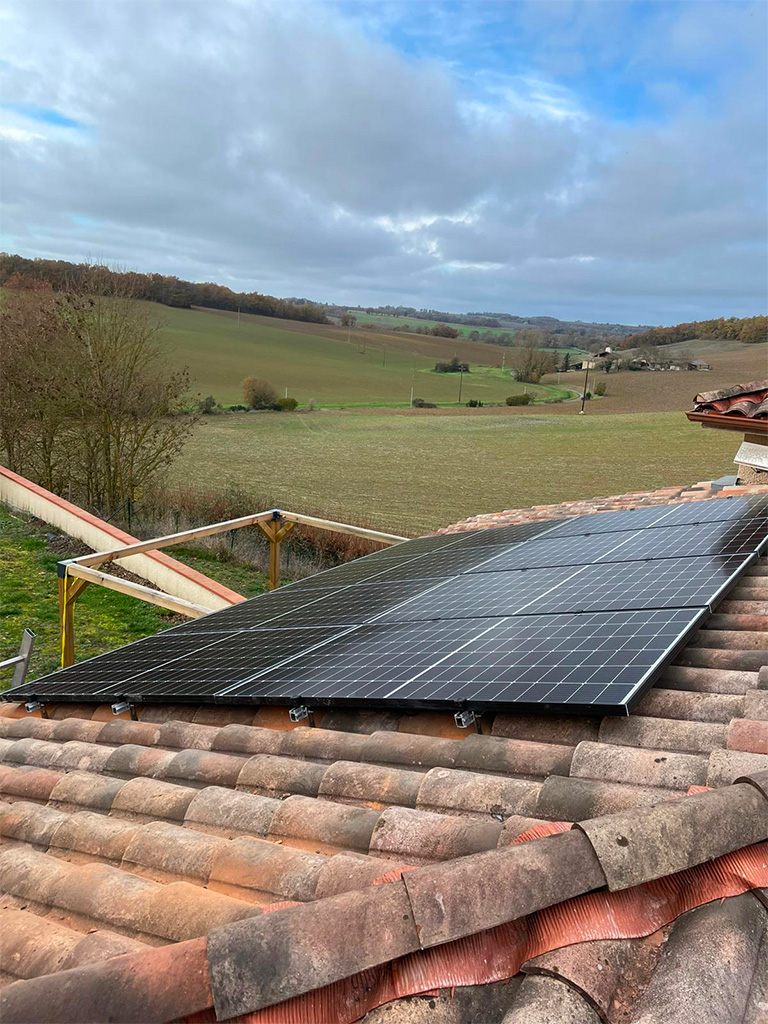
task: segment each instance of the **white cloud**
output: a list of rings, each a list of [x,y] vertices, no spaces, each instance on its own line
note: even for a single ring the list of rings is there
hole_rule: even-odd
[[[376,23],[318,3],[103,3],[9,2],[4,7],[3,97],[59,111],[90,127],[83,133],[4,118],[4,246],[24,253],[75,259],[96,255],[138,268],[268,291],[344,301],[397,301],[455,309],[490,309],[643,322],[675,321],[683,316],[758,312],[764,303],[765,133],[759,60],[761,43],[735,3],[728,19],[711,5],[691,2],[676,13],[663,8],[651,28],[656,38],[633,42],[626,63],[650,77],[652,51],[664,51],[654,95],[664,108],[660,117],[622,121],[597,112],[586,95],[557,79],[557,60],[572,73],[590,60],[603,65],[628,47],[622,4],[585,4],[559,23],[546,3],[523,9],[546,43],[538,70],[489,71],[407,54],[374,33],[396,33],[397,19],[378,5]],[[743,54],[719,78],[716,96],[705,101],[669,82],[667,43],[685,66],[718,65],[718,53]],[[476,31],[484,16],[471,5],[464,31]],[[437,20],[445,35],[451,20]]]

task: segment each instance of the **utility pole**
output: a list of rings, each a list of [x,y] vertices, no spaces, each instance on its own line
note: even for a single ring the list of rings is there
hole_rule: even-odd
[[[410,405],[411,409],[413,406],[414,388],[412,385],[410,392]]]
[[[463,383],[463,379],[464,369],[462,364],[460,372],[460,380],[458,394],[458,403],[461,403],[462,387]]]
[[[580,415],[584,414],[585,410],[585,406],[588,383],[590,364],[589,360],[587,360],[586,365],[586,369],[584,385],[581,404]]]
[[[504,373],[505,367],[506,352],[504,351],[502,355],[502,364],[501,368],[503,374]]]

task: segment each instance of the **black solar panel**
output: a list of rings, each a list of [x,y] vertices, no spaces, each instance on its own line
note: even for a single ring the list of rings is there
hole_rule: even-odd
[[[559,705],[589,713],[597,704],[601,711],[626,709],[628,703],[679,645],[681,639],[706,613],[695,609],[680,611],[644,611],[513,617],[503,620],[400,688],[389,690],[386,699],[464,701],[474,706],[490,705],[520,709]]]
[[[491,527],[473,531],[469,531],[456,535],[462,538],[461,544],[466,547],[513,544],[522,542],[551,531],[559,525],[556,520],[544,520],[499,527]]]
[[[669,515],[670,507],[662,505],[615,512],[588,514],[566,521],[556,527],[556,533],[558,537],[599,534],[617,531],[646,529],[657,524]]]
[[[671,526],[732,520],[744,520],[768,517],[768,495],[749,495],[742,497],[721,498],[680,504],[671,508],[659,525]]]
[[[339,637],[319,649],[295,659],[239,688],[239,695],[251,695],[270,701],[353,699],[363,699],[368,702],[382,700],[389,690],[425,670],[464,643],[478,636],[498,620],[475,620],[445,623],[418,623],[394,626],[366,625]]]
[[[712,607],[739,577],[744,565],[742,556],[719,558],[674,558],[624,562],[607,565],[594,565],[581,568],[549,592],[537,597],[523,609],[528,614],[575,612],[584,611]]]
[[[766,546],[767,503],[740,499],[719,499],[696,506],[664,506],[590,516],[558,523],[544,521],[405,542],[159,634],[6,692],[6,699],[100,700],[348,704],[528,709],[556,708],[561,712],[628,712],[628,707],[714,603],[734,584],[746,567]]]
[[[681,635],[694,626],[704,613],[697,609],[680,611],[623,612],[458,620],[390,626],[364,626],[261,676],[229,694],[273,702],[412,704],[436,707],[466,703],[475,707],[562,704],[594,711],[593,705],[620,709],[678,645]]]
[[[521,571],[469,574],[440,581],[427,592],[384,613],[377,618],[377,623],[390,623],[439,619],[467,619],[475,617],[502,616],[516,614],[533,600],[554,587],[559,586],[570,573],[559,568]]]

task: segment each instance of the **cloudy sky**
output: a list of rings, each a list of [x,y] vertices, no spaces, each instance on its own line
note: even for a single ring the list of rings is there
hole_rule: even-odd
[[[764,2],[492,2],[275,2],[204,0],[0,0],[0,142],[3,148],[1,248],[26,255],[78,260],[88,258],[251,290],[362,304],[399,303],[457,311],[486,310],[651,324],[716,315],[749,315],[766,311],[766,14]]]

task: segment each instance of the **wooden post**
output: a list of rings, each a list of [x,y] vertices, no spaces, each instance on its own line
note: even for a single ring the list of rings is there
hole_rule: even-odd
[[[270,541],[270,554],[269,587],[270,591],[277,589],[279,585],[280,575],[280,557],[281,543],[288,532],[292,529],[294,524],[290,522],[281,523],[278,519],[267,523],[259,522],[258,527]]]
[[[72,666],[75,661],[74,632],[74,605],[81,592],[88,586],[88,582],[81,579],[72,579],[66,575],[58,578],[59,605],[61,640],[61,668]]]

